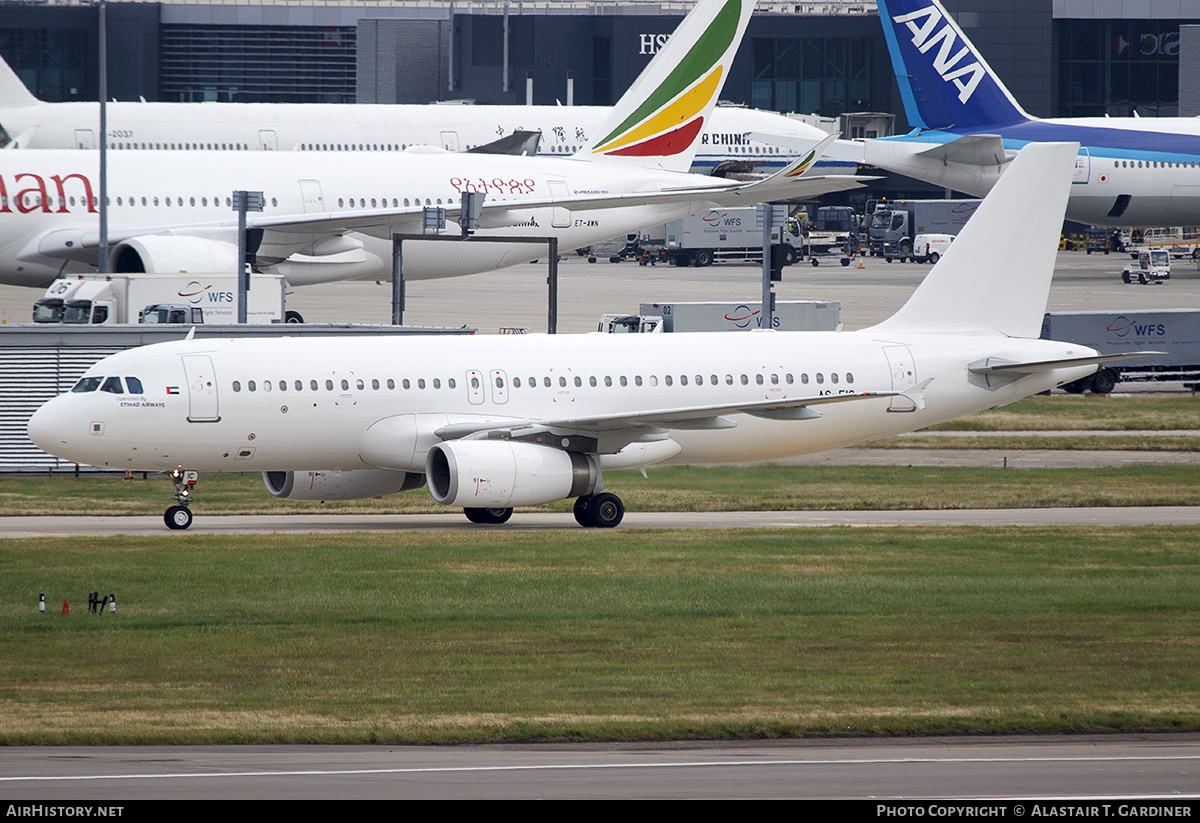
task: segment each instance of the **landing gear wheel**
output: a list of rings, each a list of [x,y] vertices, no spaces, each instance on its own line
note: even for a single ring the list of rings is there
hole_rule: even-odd
[[[615,494],[604,492],[591,495],[586,507],[588,520],[591,526],[598,528],[613,528],[620,524],[624,514],[624,507],[622,501]]]
[[[592,495],[583,495],[576,499],[573,509],[573,514],[576,521],[580,526],[587,528],[591,525],[588,518],[587,509],[588,503]]]
[[[464,508],[464,513],[468,520],[473,523],[491,525],[497,525],[507,522],[511,517],[513,512],[513,508]]]
[[[185,530],[192,524],[193,516],[188,507],[177,505],[168,508],[164,514],[164,520],[165,524],[169,529],[176,530]]]
[[[1102,368],[1092,377],[1092,392],[1101,395],[1106,395],[1112,392],[1117,382],[1117,375],[1112,369]]]

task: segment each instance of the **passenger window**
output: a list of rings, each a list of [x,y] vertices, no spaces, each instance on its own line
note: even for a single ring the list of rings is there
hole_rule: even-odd
[[[123,394],[124,390],[119,377],[109,377],[104,382],[100,389],[101,391],[116,394]]]

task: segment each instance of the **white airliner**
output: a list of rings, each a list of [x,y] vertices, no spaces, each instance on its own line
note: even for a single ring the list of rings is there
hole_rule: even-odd
[[[701,0],[589,139],[572,157],[559,159],[459,153],[421,146],[398,152],[321,152],[119,151],[108,156],[110,272],[237,272],[237,236],[230,200],[232,190],[263,191],[266,210],[248,218],[256,269],[286,276],[291,286],[345,279],[391,279],[391,234],[421,232],[423,207],[444,207],[451,222],[456,221],[463,192],[486,194],[479,235],[556,236],[563,250],[589,245],[709,208],[807,196],[862,185],[851,177],[801,178],[832,137],[767,179],[749,184],[687,173],[753,8],[752,0]],[[94,271],[99,243],[97,153],[72,150],[0,151],[0,283],[43,287],[62,275]],[[482,272],[545,256],[546,245],[471,243],[454,246],[418,242],[404,247],[405,277],[416,279]]]
[[[186,528],[192,519],[187,478],[194,472],[261,471],[270,493],[289,499],[340,500],[378,496],[427,483],[435,501],[463,509],[473,522],[505,522],[514,508],[576,497],[575,516],[582,526],[615,527],[624,515],[623,503],[603,486],[603,471],[659,464],[756,461],[814,452],[905,432],[1020,399],[1091,374],[1104,359],[1084,346],[1039,339],[1077,144],[1045,144],[1027,147],[904,307],[878,326],[854,332],[638,335],[234,340],[187,340],[130,350],[99,361],[69,392],[43,405],[29,421],[29,436],[40,448],[68,461],[119,469],[177,472],[177,503],[164,514],[170,528]]]
[[[113,150],[314,151],[400,151],[415,145],[435,146],[454,152],[480,149],[521,132],[540,133],[538,156],[563,158],[576,153],[599,127],[611,109],[598,106],[294,104],[239,103],[158,103],[113,101],[107,105],[108,147]],[[770,173],[781,169],[816,146],[828,133],[804,122],[771,112],[724,105],[716,107],[703,131],[690,171],[700,174]],[[8,65],[0,57],[0,148],[98,149],[98,104],[88,102],[46,103],[34,97]],[[823,159],[816,164],[822,173],[854,174],[857,164]]]
[[[938,0],[876,0],[912,133],[865,142],[862,156],[866,163],[981,197],[991,188],[1019,148],[1034,142],[1071,141],[1081,143],[1066,217],[1086,224],[1114,226],[1190,226],[1200,224],[1200,119],[1179,117],[1147,118],[1105,118],[1097,117],[1036,119],[1025,112]]]

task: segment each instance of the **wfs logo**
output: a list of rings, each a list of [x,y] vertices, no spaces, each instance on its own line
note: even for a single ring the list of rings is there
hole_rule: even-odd
[[[952,83],[959,89],[959,102],[967,103],[985,75],[984,66],[972,55],[969,46],[964,46],[952,54],[960,35],[949,19],[938,31],[939,24],[943,22],[943,14],[934,6],[892,18],[896,24],[905,24],[913,35],[912,43],[924,55],[937,46],[938,51],[933,61],[933,68],[944,81]],[[970,63],[959,66],[965,58],[972,59]]]

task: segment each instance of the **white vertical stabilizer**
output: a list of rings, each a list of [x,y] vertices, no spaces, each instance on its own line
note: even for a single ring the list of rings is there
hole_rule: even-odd
[[[0,57],[0,109],[39,104],[40,102],[28,89],[19,77],[2,57]]]
[[[906,304],[896,314],[873,329],[932,332],[990,330],[1012,337],[1035,338],[1039,336],[1053,272],[1079,144],[1075,143],[1039,143],[1026,146]]]

